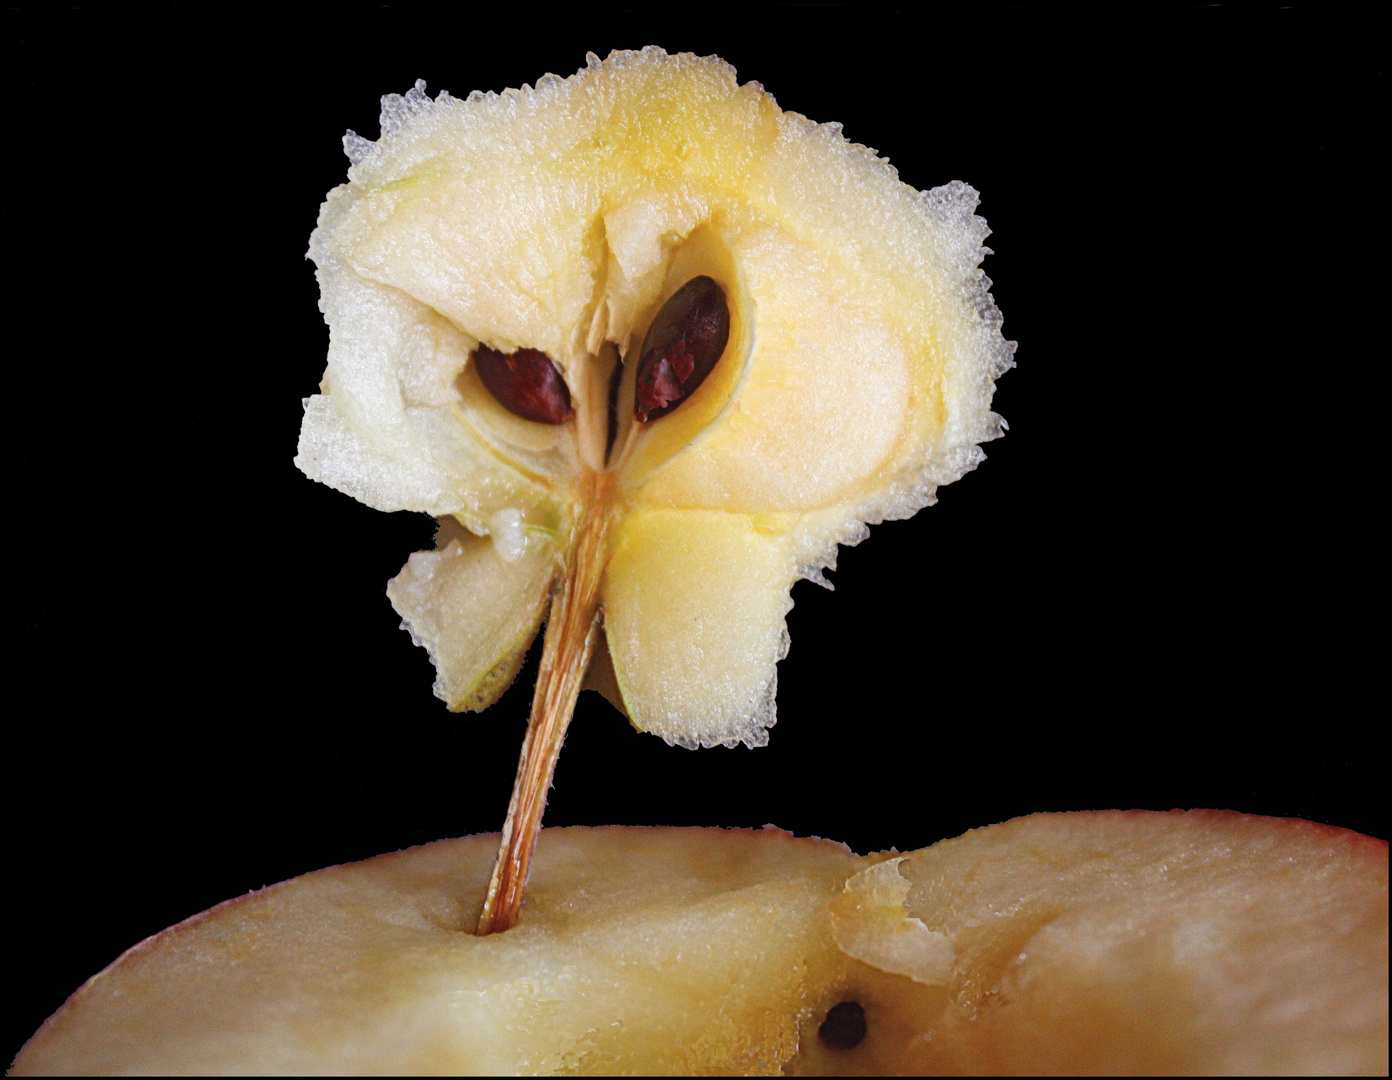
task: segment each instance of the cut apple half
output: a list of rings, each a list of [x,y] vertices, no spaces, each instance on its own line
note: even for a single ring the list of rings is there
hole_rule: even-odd
[[[139,944],[79,990],[20,1051],[14,1074],[318,1073],[785,1075],[1386,1073],[1388,1046],[1388,887],[1386,842],[1304,822],[1213,812],[1036,814],[903,855],[856,857],[839,845],[764,829],[546,829],[538,846],[527,918],[512,932],[481,939],[466,932],[488,882],[496,836],[447,841],[310,874],[227,903]]]
[[[1013,361],[980,267],[987,232],[972,189],[958,182],[923,194],[904,184],[881,157],[779,106],[722,61],[649,49],[590,59],[579,74],[500,94],[427,97],[423,86],[384,99],[379,140],[348,136],[349,182],[330,193],[311,241],[331,338],[322,392],[308,400],[297,463],[309,475],[383,509],[411,509],[456,521],[482,541],[414,558],[393,585],[393,602],[440,670],[435,689],[454,710],[483,707],[504,688],[542,591],[553,604],[531,723],[551,733],[529,741],[518,782],[548,782],[568,718],[546,714],[574,700],[592,662],[613,670],[607,685],[635,726],[683,747],[763,743],[776,718],[775,667],[788,647],[784,624],[792,583],[834,564],[836,545],[862,540],[867,523],[911,515],[983,458],[979,446],[1002,431],[989,406],[995,380]],[[518,530],[549,542],[554,572],[546,579],[540,546],[525,566],[486,553]],[[500,862],[525,877],[529,824]]]

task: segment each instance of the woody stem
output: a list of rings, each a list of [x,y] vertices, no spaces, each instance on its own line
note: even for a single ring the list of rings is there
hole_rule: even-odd
[[[553,595],[531,713],[498,854],[476,932],[480,936],[509,929],[517,922],[554,770],[594,648],[599,628],[599,595],[609,523],[608,475],[587,470],[573,533],[559,581]]]

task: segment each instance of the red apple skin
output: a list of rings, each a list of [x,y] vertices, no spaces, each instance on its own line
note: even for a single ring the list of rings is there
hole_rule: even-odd
[[[908,891],[902,914],[952,938],[957,954],[950,980],[933,983],[880,969],[839,949],[824,914],[853,878],[890,856],[853,857],[844,847],[770,831],[644,829],[546,830],[535,877],[527,931],[484,940],[456,936],[483,897],[495,836],[446,841],[310,874],[218,905],[140,943],[74,994],[19,1053],[13,1073],[144,1071],[522,1071],[690,1071],[812,1074],[1386,1072],[1387,1051],[1387,843],[1327,825],[1215,811],[1037,814],[971,832],[905,857],[900,867]],[[637,996],[613,999],[626,1024],[618,1040],[591,1040],[582,1056],[531,1053],[529,1032],[508,1034],[497,1010],[451,1057],[393,1045],[370,1057],[274,1057],[276,1053],[202,1061],[175,1040],[164,1056],[109,1020],[115,985],[161,994],[141,974],[235,920],[265,919],[275,904],[322,904],[313,891],[383,880],[439,923],[430,939],[454,947],[492,940],[493,960],[556,926],[597,928],[600,943],[632,933],[623,922],[654,889],[656,921],[643,924],[655,950],[703,912],[710,917],[654,969],[662,973]],[[829,1008],[848,999],[863,1006],[869,1034],[855,1049],[832,1049],[817,1036]],[[746,973],[741,979],[705,970],[710,955]],[[154,1011],[187,1008],[188,983]],[[700,1022],[718,1015],[730,1021],[720,1042]],[[371,959],[390,981],[394,959],[378,950]],[[602,976],[583,1008],[605,1007]],[[664,1015],[664,996],[696,993]],[[561,958],[583,966],[598,944]],[[625,971],[644,968],[642,949],[627,955]],[[673,1019],[694,1012],[697,1026],[681,1031]],[[750,907],[750,890],[775,890]]]

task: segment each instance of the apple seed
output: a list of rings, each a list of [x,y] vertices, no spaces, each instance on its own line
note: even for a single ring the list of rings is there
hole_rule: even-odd
[[[515,415],[527,420],[554,425],[563,423],[573,416],[569,389],[549,357],[539,350],[524,348],[510,354],[505,354],[481,344],[472,356],[480,379],[498,402]]]
[[[819,1040],[831,1050],[849,1050],[859,1045],[863,1040],[867,1032],[866,1018],[862,1005],[853,1001],[842,1001],[829,1010],[818,1031]]]
[[[645,335],[636,378],[636,416],[643,421],[653,420],[668,414],[698,388],[723,354],[729,336],[730,316],[724,291],[711,277],[699,276],[689,281],[664,304]]]

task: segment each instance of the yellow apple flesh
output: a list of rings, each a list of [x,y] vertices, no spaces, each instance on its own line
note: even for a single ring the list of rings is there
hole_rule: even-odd
[[[800,577],[825,582],[840,545],[860,543],[875,522],[911,516],[980,462],[1005,425],[990,407],[996,379],[1015,362],[981,265],[988,252],[976,191],[960,181],[918,192],[877,153],[791,111],[719,59],[647,49],[588,57],[581,71],[501,93],[427,94],[425,84],[383,99],[379,138],[346,137],[348,180],[328,194],[310,242],[330,341],[320,392],[306,399],[296,464],[309,476],[379,509],[425,512],[440,520],[435,551],[415,553],[387,590],[395,610],[437,667],[436,692],[453,710],[484,710],[508,687],[543,621],[547,626],[528,730],[478,933],[504,931],[515,923],[557,757],[581,687],[597,688],[639,728],[680,746],[764,745],[776,720],[777,666],[787,653],[791,588]]]
[[[786,652],[791,586],[835,566],[837,547],[865,539],[868,524],[910,516],[985,458],[980,446],[1003,432],[990,407],[995,381],[1014,361],[981,267],[988,230],[965,183],[916,192],[876,153],[779,105],[723,61],[650,48],[589,59],[578,73],[499,93],[427,95],[424,85],[383,99],[380,138],[347,137],[348,181],[329,193],[310,243],[331,343],[320,392],[307,399],[296,464],[309,476],[382,510],[427,512],[442,522],[436,551],[415,555],[388,589],[394,608],[437,666],[436,693],[454,710],[483,710],[506,688],[544,619],[552,589],[583,592],[571,578],[593,577],[592,612],[606,629],[592,660],[610,675],[606,691],[637,727],[683,747],[765,743],[776,716],[776,667]],[[636,419],[635,388],[643,341],[668,302],[698,277],[718,284],[731,325],[715,368],[668,415]],[[499,355],[534,349],[552,361],[574,411],[553,424],[516,415],[488,390],[477,369],[480,348]]]
[[[1042,814],[975,831],[906,856],[855,856],[836,844],[779,833],[696,829],[556,829],[543,832],[521,924],[483,939],[470,933],[497,847],[495,835],[447,841],[307,875],[227,903],[139,944],[79,990],[21,1051],[14,1073],[775,1073],[1386,1072],[1388,1041],[1387,843],[1310,823],[1214,812]],[[838,1004],[865,1019],[856,1045],[826,1017]]]

